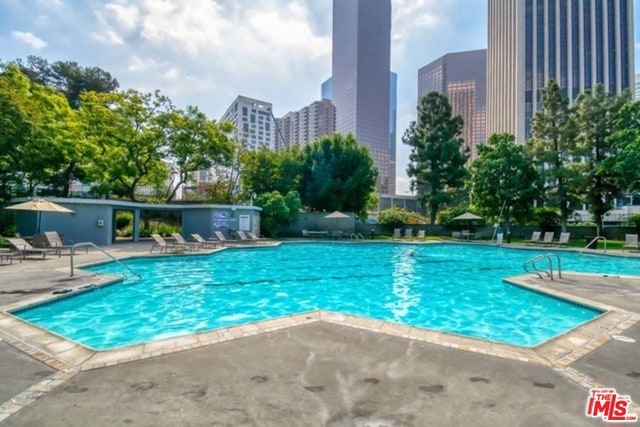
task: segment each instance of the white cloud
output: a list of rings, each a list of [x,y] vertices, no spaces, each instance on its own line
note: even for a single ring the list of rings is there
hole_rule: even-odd
[[[157,67],[159,63],[152,58],[143,59],[136,55],[133,55],[128,65],[127,70],[131,72],[137,72],[146,71]]]
[[[174,80],[178,79],[180,75],[180,71],[179,70],[175,68],[172,68],[163,73],[163,78],[170,80]]]
[[[114,15],[117,23],[122,29],[127,30],[133,30],[137,27],[139,20],[139,8],[135,5],[126,5],[115,3],[107,3],[104,7],[110,12]]]
[[[93,39],[102,43],[113,45],[124,45],[125,43],[122,37],[116,32],[112,28],[108,28],[100,32],[93,32],[90,34]]]
[[[27,44],[36,50],[41,49],[47,46],[47,42],[30,32],[14,31],[11,34],[13,38]]]

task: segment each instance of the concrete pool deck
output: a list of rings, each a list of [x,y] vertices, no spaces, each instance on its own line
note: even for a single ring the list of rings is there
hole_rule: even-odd
[[[640,402],[640,324],[640,278],[563,274],[563,280],[550,281],[528,275],[510,279],[520,286],[564,296],[610,311],[595,321],[533,349],[508,346],[384,322],[319,311],[118,350],[96,353],[0,313],[0,377],[0,396],[14,396],[0,403],[0,416],[8,425],[109,424],[133,423],[147,425],[191,424],[302,425],[452,425],[472,422],[476,425],[602,425],[584,416],[589,387],[610,386]],[[69,258],[64,256],[0,266],[0,311],[48,298],[56,288],[78,288],[99,279],[90,275],[68,280]],[[147,254],[150,244],[117,244],[107,249],[120,258]],[[78,264],[108,260],[97,252],[77,256]],[[610,339],[614,334],[636,338],[635,344]]]

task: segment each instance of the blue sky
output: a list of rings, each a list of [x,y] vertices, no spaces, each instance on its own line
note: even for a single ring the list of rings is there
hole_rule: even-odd
[[[110,0],[0,0],[0,59],[4,61],[36,54],[50,60],[73,60],[84,66],[98,66],[108,71],[117,78],[122,89],[133,88],[142,91],[162,90],[178,107],[197,106],[212,118],[218,119],[235,97],[240,94],[272,102],[276,117],[298,109],[320,98],[320,84],[331,74],[331,0]],[[415,114],[418,69],[448,52],[486,48],[487,0],[393,0],[392,69],[398,73],[398,143],[397,194],[405,194],[409,188],[405,170],[409,151],[399,140]],[[639,33],[640,0],[634,0],[636,41]],[[640,55],[636,46],[636,70]]]

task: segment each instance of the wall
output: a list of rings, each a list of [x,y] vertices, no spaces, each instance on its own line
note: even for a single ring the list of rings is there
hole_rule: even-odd
[[[280,233],[280,235],[285,236],[302,237],[302,230],[319,231],[339,230],[343,232],[343,235],[351,235],[355,230],[355,225],[354,214],[352,213],[343,212],[344,214],[349,215],[349,218],[339,219],[326,219],[325,216],[330,214],[326,212],[320,213],[315,212],[313,213],[299,213],[296,222],[292,226],[284,228]]]
[[[66,203],[62,205],[72,210],[73,214],[64,213],[42,212],[40,222],[40,232],[49,231],[55,231],[62,234],[64,244],[70,244],[82,242],[92,242],[98,245],[107,245],[112,243],[113,213],[113,206],[106,206]],[[37,212],[20,211],[18,215],[18,232],[24,236],[31,236],[36,234]],[[103,220],[103,226],[98,226],[98,219]]]
[[[253,209],[248,209],[241,206],[233,207],[220,208],[184,209],[182,216],[182,234],[187,240],[191,240],[190,235],[196,233],[205,238],[214,237],[214,231],[221,231],[228,238],[234,238],[234,232],[240,228],[240,216],[249,216],[248,228],[243,231],[251,231],[258,235],[260,234],[260,212]]]

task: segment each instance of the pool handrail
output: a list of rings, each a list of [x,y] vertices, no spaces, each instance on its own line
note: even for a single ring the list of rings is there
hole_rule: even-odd
[[[138,279],[142,279],[142,276],[126,265],[104,249],[95,244],[91,242],[81,242],[72,245],[70,253],[70,277],[74,277],[74,253],[76,248],[81,247],[92,247],[96,249],[106,255],[119,265],[129,271],[132,275],[137,277]]]
[[[558,278],[562,278],[561,271],[561,262],[560,257],[556,254],[550,253],[539,255],[528,260],[523,263],[523,267],[527,273],[536,273],[541,280],[543,277],[541,273],[545,273],[549,276],[551,280],[554,280],[553,273],[553,258],[557,259],[558,269]],[[544,269],[540,269],[535,263],[544,259],[545,259],[548,261],[549,265],[548,271]],[[532,270],[529,269],[529,264]]]
[[[607,247],[607,242],[606,237],[602,236],[597,236],[587,244],[579,253],[580,254],[582,254],[586,249],[590,248],[590,247],[593,243],[597,241],[602,240],[604,241],[604,252],[606,255]],[[597,248],[597,243],[596,245],[596,250]]]

